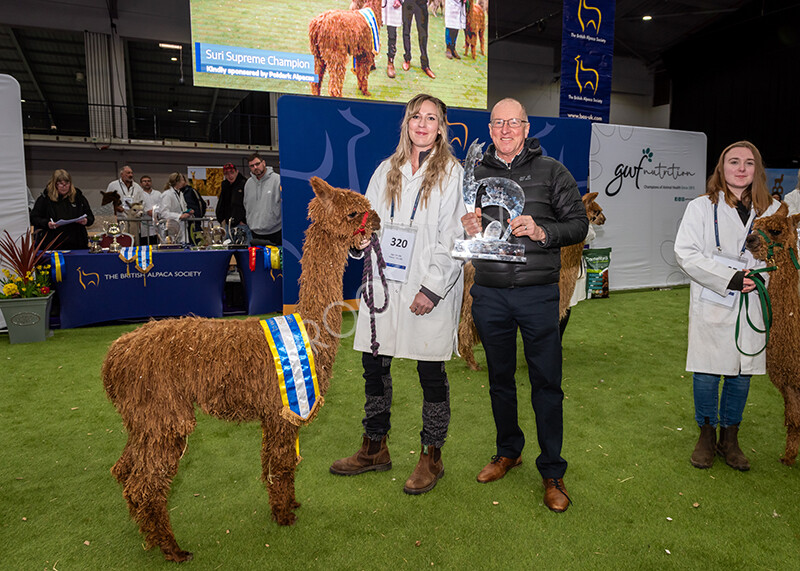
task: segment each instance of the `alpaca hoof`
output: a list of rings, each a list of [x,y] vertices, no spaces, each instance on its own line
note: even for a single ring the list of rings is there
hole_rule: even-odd
[[[781,463],[785,465],[790,467],[795,465],[796,461],[796,459],[790,459],[786,457],[781,457],[780,459]]]
[[[193,558],[193,553],[186,551],[180,550],[168,552],[163,553],[166,560],[180,563],[194,559]]]
[[[290,512],[286,514],[277,514],[273,513],[272,518],[276,521],[278,525],[285,526],[291,526],[295,524],[297,518],[294,513]]]

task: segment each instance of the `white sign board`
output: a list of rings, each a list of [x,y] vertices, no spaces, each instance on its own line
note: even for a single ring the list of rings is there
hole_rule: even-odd
[[[607,218],[605,226],[599,227],[593,248],[612,247],[609,275],[609,288],[619,290],[685,284],[689,281],[679,268],[674,256],[674,239],[687,202],[705,193],[706,137],[703,133],[602,124],[593,124],[590,153],[589,191],[598,193],[597,201]]]

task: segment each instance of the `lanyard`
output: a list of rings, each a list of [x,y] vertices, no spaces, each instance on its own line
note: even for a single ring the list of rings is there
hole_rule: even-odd
[[[414,205],[412,211],[410,220],[410,224],[412,224],[415,216],[416,212],[420,199],[421,193],[421,189],[417,194]],[[390,220],[393,222],[395,208],[394,201],[392,198],[390,213]]]
[[[714,226],[716,246],[717,249],[720,253],[722,250],[720,244],[718,222],[718,204],[714,204]],[[746,236],[752,232],[755,220],[755,217],[754,217],[747,232]],[[743,256],[746,248],[746,242],[743,243],[739,256]]]

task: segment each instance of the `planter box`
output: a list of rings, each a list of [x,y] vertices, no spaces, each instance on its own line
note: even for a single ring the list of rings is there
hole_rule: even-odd
[[[0,299],[0,308],[7,325],[10,343],[26,343],[44,341],[52,334],[49,327],[49,319],[53,293],[45,297]]]

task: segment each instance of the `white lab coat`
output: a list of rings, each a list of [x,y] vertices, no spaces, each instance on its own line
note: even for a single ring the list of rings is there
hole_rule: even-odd
[[[735,331],[741,293],[737,292],[731,308],[701,299],[702,288],[707,288],[722,296],[726,295],[728,283],[737,271],[714,259],[716,247],[713,205],[705,195],[691,201],[687,206],[675,240],[675,253],[678,264],[691,279],[687,360],[686,367],[687,371],[721,375],[762,374],[766,372],[765,350],[755,356],[745,356],[736,348]],[[754,217],[753,211],[747,224],[743,225],[737,211],[725,203],[724,194],[720,191],[718,204],[719,238],[723,256],[738,259]],[[746,352],[752,353],[764,347],[765,335],[754,331],[747,322],[743,309],[740,326],[739,346]],[[756,294],[750,293],[749,317],[756,327],[763,329],[763,318]],[[764,267],[764,262],[755,259],[746,248],[741,257],[748,269]],[[780,204],[774,200],[763,216],[774,214]]]
[[[383,355],[427,361],[442,361],[450,359],[457,346],[457,327],[463,291],[462,263],[451,256],[454,240],[464,237],[460,219],[466,212],[461,189],[463,170],[459,163],[453,163],[449,176],[444,179],[442,193],[437,186],[432,190],[427,205],[418,207],[413,223],[417,233],[407,283],[388,281],[389,306],[384,313],[376,314],[377,339],[380,344],[379,353]],[[400,204],[395,206],[394,224],[408,224],[416,197],[422,182],[426,167],[424,163],[413,176],[410,162],[402,167],[402,191]],[[371,178],[366,195],[383,224],[390,223],[390,206],[385,202],[386,177],[390,167],[388,159],[381,163]],[[362,297],[360,304],[353,349],[363,352],[371,352],[371,335],[369,311]],[[429,314],[417,316],[409,309],[421,285],[442,298]],[[374,282],[376,308],[384,304],[384,292],[376,272]]]
[[[144,202],[143,206],[144,214],[147,215],[152,216],[153,222],[151,223],[142,223],[141,236],[153,236],[157,235],[157,229],[155,222],[160,207],[162,194],[160,191],[153,189],[148,193],[143,190]],[[153,210],[152,214],[149,213]]]
[[[181,214],[185,213],[187,209],[187,205],[183,193],[171,187],[162,193],[160,207],[158,211],[158,218],[177,222],[171,224],[170,227],[177,223],[179,230],[177,241],[183,243],[188,243],[188,237],[186,223],[180,219]]]
[[[444,9],[445,19],[445,27],[455,29],[464,30],[466,27],[466,7],[462,0],[446,0]]]
[[[114,191],[118,192],[121,202],[127,217],[127,212],[133,203],[140,202],[144,202],[145,193],[141,187],[137,182],[133,181],[129,189],[120,178],[108,183],[106,192],[109,193]]]
[[[396,9],[394,6],[394,0],[383,0],[382,5],[382,11],[383,23],[385,26],[400,27],[402,26],[402,3]]]

